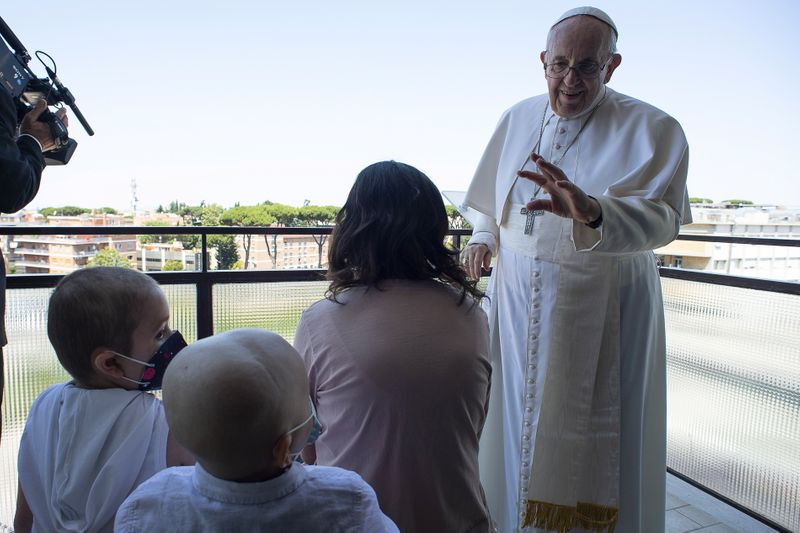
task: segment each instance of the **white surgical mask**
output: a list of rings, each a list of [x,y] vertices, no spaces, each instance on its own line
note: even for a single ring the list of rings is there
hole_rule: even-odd
[[[322,427],[318,419],[313,401],[309,397],[310,414],[304,421],[287,431],[287,434],[291,434],[303,428],[309,421],[314,420],[314,427],[307,440],[301,449],[296,452],[290,452],[290,456],[293,460],[298,457],[304,448],[309,445],[313,444],[321,431],[315,430]]]

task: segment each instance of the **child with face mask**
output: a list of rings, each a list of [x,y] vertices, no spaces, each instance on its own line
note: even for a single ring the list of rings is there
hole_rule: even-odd
[[[193,464],[194,457],[172,439],[161,401],[147,391],[158,390],[168,363],[186,344],[180,333],[170,329],[167,301],[158,284],[149,277],[132,269],[113,267],[95,267],[73,272],[62,279],[51,295],[48,312],[48,337],[62,366],[71,374],[73,380],[49,388],[38,397],[31,408],[20,445],[19,458],[19,494],[14,524],[16,531],[61,531],[112,532],[114,516],[120,504],[140,483],[169,466]]]
[[[334,467],[308,466],[292,460],[306,444],[315,421],[315,413],[308,394],[308,383],[305,367],[297,352],[280,335],[257,329],[243,329],[231,331],[198,341],[181,352],[167,371],[164,381],[163,397],[168,423],[176,439],[197,457],[196,466],[165,469],[144,483],[131,494],[119,509],[115,525],[116,532],[233,531],[279,531],[283,533],[322,531],[369,532],[397,532],[397,527],[380,511],[375,493],[356,473]]]

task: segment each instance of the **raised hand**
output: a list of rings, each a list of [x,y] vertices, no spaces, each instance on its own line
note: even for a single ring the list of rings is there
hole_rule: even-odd
[[[550,195],[549,199],[535,199],[526,205],[528,210],[544,210],[565,218],[571,218],[583,223],[590,223],[600,217],[602,211],[598,202],[569,180],[560,168],[548,162],[536,153],[531,153],[531,159],[540,169],[541,173],[523,170],[517,172],[518,176],[533,181]]]

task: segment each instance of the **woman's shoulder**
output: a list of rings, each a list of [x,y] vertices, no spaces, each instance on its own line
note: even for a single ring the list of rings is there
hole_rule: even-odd
[[[468,319],[472,317],[485,320],[485,315],[478,300],[461,287],[435,280],[391,280],[390,289],[386,291],[382,304],[387,305],[393,305],[401,303],[400,307],[407,308],[411,307],[422,316],[430,316],[435,319],[450,319],[460,316]]]
[[[421,293],[430,295],[431,299],[439,299],[445,304],[452,304],[462,312],[471,313],[482,313],[479,301],[471,294],[462,287],[434,280],[430,280],[420,285]]]
[[[335,313],[351,311],[355,306],[361,310],[373,307],[384,307],[388,306],[406,308],[410,305],[417,306],[422,313],[428,310],[452,309],[453,312],[470,314],[483,315],[480,303],[469,293],[458,287],[435,280],[422,280],[391,279],[381,281],[377,285],[368,287],[359,286],[347,289],[337,294],[335,298],[324,298],[313,303],[303,313],[302,321],[306,322],[328,316]]]
[[[357,291],[361,289],[359,288],[352,289],[352,288],[343,291],[334,296],[327,296],[314,302],[305,309],[302,314],[302,319],[307,320],[330,312],[346,304],[351,297],[354,290]]]

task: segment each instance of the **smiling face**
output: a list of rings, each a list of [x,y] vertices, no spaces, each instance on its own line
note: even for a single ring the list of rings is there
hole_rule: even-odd
[[[565,20],[553,27],[548,37],[548,49],[539,56],[543,63],[563,62],[573,67],[585,62],[593,62],[604,68],[593,75],[585,78],[579,76],[575,69],[570,69],[565,77],[558,79],[546,77],[551,107],[556,114],[564,118],[573,118],[589,108],[605,84],[609,81],[614,70],[621,63],[621,55],[611,53],[611,28],[592,16],[577,16]]]

